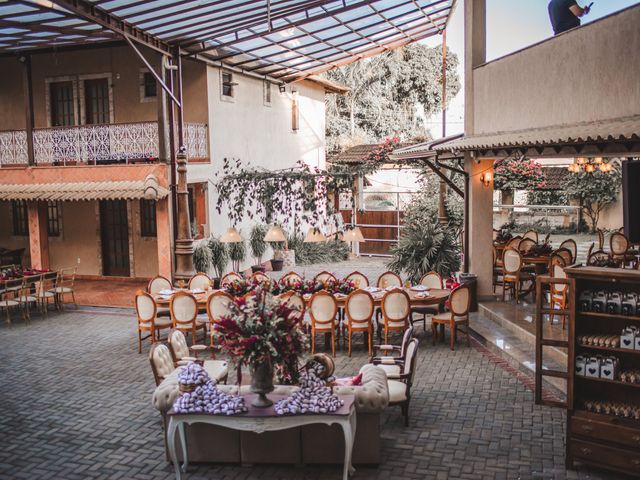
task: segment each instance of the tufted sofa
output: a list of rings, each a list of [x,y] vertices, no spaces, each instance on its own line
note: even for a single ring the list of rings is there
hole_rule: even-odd
[[[206,424],[196,424],[187,428],[187,441],[190,462],[238,463],[268,463],[307,464],[342,463],[344,456],[344,438],[340,426],[311,425],[293,429],[259,434],[251,432],[240,432]],[[336,394],[355,394],[357,425],[353,457],[353,464],[378,464],[380,459],[380,414],[388,404],[389,398],[385,371],[372,365],[364,365],[360,371],[363,375],[361,386],[341,386],[333,388]],[[163,427],[166,427],[166,414],[179,394],[176,376],[168,376],[156,389],[152,398],[153,406],[162,413]],[[276,386],[273,394],[290,394],[298,388],[291,386]],[[238,393],[238,386],[220,385],[220,389],[229,393]],[[248,393],[249,386],[241,386],[240,393]]]

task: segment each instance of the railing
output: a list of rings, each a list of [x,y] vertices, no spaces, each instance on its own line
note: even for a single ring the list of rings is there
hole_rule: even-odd
[[[516,224],[525,229],[533,228],[540,233],[559,233],[565,231],[568,233],[579,232],[581,220],[581,208],[577,206],[535,205],[494,205],[493,210],[493,214],[494,228],[499,228],[503,224],[515,220]]]
[[[95,163],[119,161],[127,163],[131,160],[158,158],[158,122],[127,123],[91,125],[72,127],[57,127],[33,130],[34,157],[36,165],[97,164]],[[26,165],[28,162],[26,130],[0,131],[0,166],[13,166]],[[187,123],[184,128],[188,159],[208,159],[208,144],[207,125],[200,123]]]

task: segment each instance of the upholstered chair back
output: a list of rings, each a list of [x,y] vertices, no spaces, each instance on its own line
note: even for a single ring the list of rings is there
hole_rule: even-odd
[[[574,261],[577,257],[577,245],[574,239],[568,239],[564,241],[563,241],[560,246],[559,248],[564,248],[568,250],[571,254]]]
[[[157,307],[155,302],[152,296],[147,293],[142,291],[138,291],[135,298],[135,304],[137,316],[140,323],[149,323],[153,322],[156,316]]]
[[[503,254],[503,268],[505,274],[514,274],[518,273],[521,269],[522,265],[522,258],[520,252],[516,249],[511,247],[506,249]]]
[[[366,326],[370,323],[374,310],[374,301],[371,295],[366,290],[359,289],[350,293],[346,301],[345,310],[348,318],[351,324],[359,327]]]
[[[332,282],[336,282],[337,280],[335,276],[329,272],[325,271],[318,273],[314,278],[314,281],[317,282],[326,283],[331,281]]]
[[[401,279],[398,275],[393,272],[388,271],[379,276],[377,283],[377,287],[381,288],[394,287],[401,287],[402,283]]]
[[[450,307],[451,312],[456,316],[464,316],[468,315],[470,308],[471,302],[471,298],[470,291],[468,287],[463,285],[454,290],[451,294],[449,299]]]
[[[428,288],[433,289],[442,289],[442,279],[440,275],[436,272],[429,272],[423,276],[420,281],[420,284]]]
[[[508,242],[507,247],[514,248],[516,248],[517,249],[519,244],[523,237],[515,236]]]
[[[269,282],[271,281],[271,278],[267,275],[264,273],[259,271],[254,273],[253,272],[252,279],[253,280],[260,283]]]
[[[535,241],[529,238],[524,238],[519,242],[518,246],[518,250],[521,252],[528,252],[533,247],[537,244]]]
[[[533,230],[529,230],[523,235],[523,239],[530,239],[535,243],[537,243],[539,238],[537,232]]]
[[[168,340],[170,348],[173,353],[173,358],[176,362],[180,360],[185,357],[189,357],[190,355],[189,349],[187,344],[185,335],[181,331],[177,330],[173,330],[169,335]]]
[[[413,326],[409,326],[404,332],[401,344],[400,354],[403,358],[406,354],[406,350],[409,342],[412,338],[413,334]]]
[[[346,280],[352,281],[357,289],[361,289],[365,288],[369,286],[369,279],[363,274],[357,271],[354,271],[346,277]]]
[[[195,289],[207,290],[212,286],[212,282],[208,275],[204,273],[200,272],[193,275],[189,281],[188,288],[192,290]]]
[[[399,327],[405,325],[410,312],[410,300],[408,294],[403,290],[390,290],[383,296],[381,304],[383,315],[387,321],[387,325],[394,327]]]
[[[191,328],[195,320],[198,313],[197,301],[193,295],[181,291],[173,295],[170,302],[170,310],[172,319],[176,328]]]
[[[560,248],[553,253],[555,253],[563,258],[564,261],[566,266],[572,265],[574,262],[575,257],[573,255],[568,249],[564,248]]]
[[[149,357],[156,384],[158,385],[176,369],[169,349],[165,344],[156,343],[151,346]]]
[[[241,281],[242,279],[241,275],[235,272],[230,272],[228,273],[222,277],[220,284],[221,287],[224,287],[234,282]]]
[[[566,279],[567,277],[565,270],[561,265],[556,264],[552,266],[551,274],[553,278]],[[563,292],[567,290],[569,284],[553,284],[553,288],[555,292]]]
[[[296,308],[299,312],[297,315],[298,318],[303,318],[305,313],[306,305],[304,298],[300,295],[294,292],[288,292],[283,294],[280,301],[288,305],[288,306]]]
[[[162,276],[157,276],[152,278],[149,283],[147,289],[148,293],[153,294],[151,295],[158,294],[162,290],[171,290],[172,286],[171,282],[166,278]]]
[[[304,281],[303,280],[302,276],[293,271],[286,274],[281,278],[281,282],[285,283],[289,285],[300,282]]]
[[[413,339],[409,341],[407,346],[404,365],[403,366],[403,374],[411,374],[411,381],[415,370],[415,360],[417,355],[418,341],[417,339]]]
[[[214,322],[218,320],[223,316],[229,315],[231,313],[230,306],[233,302],[233,297],[226,292],[218,291],[210,295],[207,300],[207,311],[210,322]]]
[[[337,305],[334,296],[324,291],[320,291],[313,295],[310,302],[309,312],[313,320],[318,323],[330,323],[334,321],[337,311]]]
[[[628,240],[625,235],[619,232],[616,232],[611,235],[610,240],[610,247],[612,255],[622,255],[626,253],[629,248],[629,244]]]

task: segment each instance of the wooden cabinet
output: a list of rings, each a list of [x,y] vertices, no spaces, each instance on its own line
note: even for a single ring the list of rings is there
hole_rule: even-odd
[[[620,293],[622,297],[634,293],[640,295],[640,271],[592,267],[570,267],[566,271],[570,281],[569,368],[566,463],[570,466],[576,461],[619,472],[640,477],[640,383],[635,383],[626,376],[627,372],[640,371],[640,349],[623,348],[620,343],[613,344],[602,339],[621,335],[624,328],[637,327],[640,335],[640,316],[637,312],[627,315],[618,312],[615,303],[601,311],[594,312],[579,300],[585,292]],[[584,359],[605,359],[615,357],[619,365],[614,378],[589,377],[577,373],[577,361],[580,357]]]

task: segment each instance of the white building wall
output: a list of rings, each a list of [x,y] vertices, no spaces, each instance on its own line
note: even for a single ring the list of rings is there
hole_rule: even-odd
[[[271,106],[265,105],[263,81],[233,73],[234,90],[233,100],[222,96],[220,69],[208,66],[207,73],[210,148],[211,164],[191,164],[188,168],[188,182],[209,181],[208,194],[208,211],[210,232],[219,237],[230,225],[226,210],[219,214],[216,210],[217,195],[213,185],[215,173],[221,170],[224,158],[240,159],[243,163],[274,170],[292,167],[300,160],[313,167],[325,168],[325,92],[323,87],[310,82],[303,81],[287,87],[286,93],[280,93],[277,85],[271,84]],[[298,91],[299,117],[299,128],[296,132],[292,130],[292,88]],[[257,221],[246,218],[236,228],[241,229],[243,237],[247,239],[251,226]],[[244,268],[254,263],[248,255]],[[271,257],[269,251],[263,261]]]

